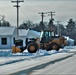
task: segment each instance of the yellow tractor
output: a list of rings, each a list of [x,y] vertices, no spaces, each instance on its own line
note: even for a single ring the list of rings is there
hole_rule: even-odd
[[[54,50],[58,51],[60,48],[65,46],[66,44],[66,39],[64,37],[60,36],[56,36],[54,31],[44,30],[45,31],[41,31],[40,36],[41,37],[33,38],[26,38],[26,47],[23,47],[21,41],[22,40],[16,40],[16,42],[15,46],[12,47],[12,51],[13,53],[22,52],[26,49],[27,49],[29,53],[35,53],[40,49],[50,51],[50,50]],[[19,47],[20,46],[22,47]]]
[[[35,38],[27,38],[26,41],[26,47],[29,53],[36,53],[37,51],[37,50],[41,49],[49,51],[52,50],[56,50],[57,52],[60,48],[65,46],[66,44],[66,39],[64,37],[60,36],[56,36],[54,31],[44,30],[43,32],[42,30],[39,38],[37,36],[36,40]]]

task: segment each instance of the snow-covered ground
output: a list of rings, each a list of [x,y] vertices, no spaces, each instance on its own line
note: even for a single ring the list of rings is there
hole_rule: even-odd
[[[10,48],[9,50],[5,50],[4,48],[4,50],[0,50],[0,75],[9,74],[16,75],[16,74],[20,75],[25,75],[25,74],[30,73],[28,74],[33,74],[48,73],[45,71],[50,70],[48,69],[49,67],[47,65],[50,65],[50,68],[51,69],[59,66],[59,65],[53,66],[52,64],[56,62],[56,64],[60,61],[70,57],[76,53],[76,46],[68,46],[64,47],[64,48],[59,50],[58,52],[54,50],[46,52],[48,51],[44,50],[40,50],[39,52],[32,54],[31,54],[26,51],[25,51],[22,53],[20,53],[12,54]],[[60,63],[60,67],[62,65],[64,64],[64,60],[62,63]],[[23,74],[23,71],[25,71],[25,73]],[[67,61],[70,62],[70,59]],[[54,73],[55,71],[54,72],[52,71],[51,73]],[[50,71],[48,72],[50,75]],[[66,61],[65,61],[66,63],[68,62]],[[76,67],[76,66],[74,67],[75,69]],[[72,59],[71,61],[73,61]],[[65,66],[67,66],[66,64]],[[74,64],[75,66],[75,63]],[[45,67],[46,66],[46,69]],[[51,67],[52,65],[52,68]],[[40,70],[41,69],[43,70]],[[28,71],[29,70],[31,71]]]

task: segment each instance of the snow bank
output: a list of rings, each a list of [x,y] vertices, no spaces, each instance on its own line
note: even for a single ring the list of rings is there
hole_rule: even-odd
[[[65,40],[66,38],[67,46],[74,46],[74,40],[68,37],[69,36],[64,36]]]

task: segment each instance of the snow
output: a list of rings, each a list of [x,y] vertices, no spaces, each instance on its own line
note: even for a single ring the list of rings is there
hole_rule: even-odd
[[[67,36],[63,36],[66,40],[68,46],[74,46],[74,40],[70,38]]]
[[[54,65],[50,65],[43,69],[41,71],[39,70],[39,71],[33,74],[41,74],[41,73],[44,73],[45,74],[47,73],[47,74],[50,74],[51,73],[51,74],[58,74],[58,75],[62,75],[62,74],[74,74],[75,71],[74,69],[76,68],[76,66],[73,65],[76,63],[74,61],[70,61],[70,59],[68,59],[64,61],[64,60],[60,62],[56,63]],[[72,68],[74,70],[74,72],[72,71]],[[72,67],[70,68],[70,67]],[[68,63],[67,63],[68,62]],[[73,68],[74,68],[74,69]],[[51,72],[50,72],[51,71]]]
[[[55,50],[48,51],[44,50],[39,50],[39,52],[31,54],[30,52],[29,54],[27,50],[22,53],[15,53],[17,54],[13,53],[12,55],[10,48],[9,50],[5,50],[4,48],[4,50],[0,50],[0,74],[10,74],[21,71],[22,70],[28,69],[34,67],[38,65],[41,65],[43,62],[43,64],[47,62],[47,61],[50,62],[48,61],[53,61],[60,58],[73,54],[73,51],[76,51],[76,46],[68,46],[64,47],[64,48],[59,50],[59,52]],[[45,71],[47,69],[46,67]],[[70,52],[72,53],[67,53]]]
[[[61,73],[66,73],[71,71],[66,70],[66,71],[64,70],[68,68],[65,68],[61,65],[65,64],[64,65],[65,67],[69,64],[70,66],[70,62],[68,63],[65,63],[71,60],[69,59],[64,61],[61,61],[59,64],[58,62],[63,59],[66,59],[66,57],[70,57],[71,56],[75,53],[76,53],[76,46],[74,46],[74,40],[73,40],[68,37],[64,37],[67,38],[67,44],[70,46],[65,46],[64,48],[59,50],[59,51],[54,50],[48,51],[40,49],[40,50],[35,53],[28,53],[28,51],[26,50],[22,53],[13,53],[12,54],[11,49],[0,49],[0,75],[9,74],[13,74],[23,70],[28,70],[32,68],[33,71],[34,69],[34,73],[31,73],[32,74],[37,74],[44,73],[46,74],[48,70],[48,73],[50,73],[50,70],[52,74],[56,72],[57,73],[59,73],[61,70]],[[27,37],[31,38],[33,34],[33,38],[39,37],[40,33],[35,31],[29,30],[21,30],[19,31],[20,35],[20,36],[24,36],[23,35],[28,33]],[[75,62],[71,61],[72,64],[71,65],[71,68],[74,63],[75,65]],[[49,64],[49,66],[48,66],[45,68],[43,67],[47,65],[47,64]],[[36,68],[38,67],[41,69]],[[52,64],[55,63],[55,65]],[[73,66],[74,68],[76,67],[74,66]],[[55,68],[58,67],[58,69]],[[54,62],[57,61],[56,63]],[[69,41],[69,45],[68,43]],[[71,59],[72,61],[72,57]],[[71,70],[73,69],[69,69]],[[28,72],[30,73],[30,71]],[[50,65],[50,68],[49,67]],[[59,67],[60,66],[62,67]]]
[[[29,29],[28,30],[24,29],[19,29],[19,36],[27,36]]]
[[[59,62],[57,62],[53,64],[49,64],[46,68],[37,71],[35,69],[34,73],[31,73],[32,75],[35,75],[38,74],[39,75],[39,74],[45,74],[46,75],[46,74],[48,75],[48,74],[56,75],[57,73],[58,75],[67,75],[68,74],[68,75],[75,75],[76,74],[75,68],[76,68],[76,65],[75,65],[76,59],[75,58],[76,57],[76,54],[73,54],[71,53],[71,54],[68,53],[70,55],[70,59],[69,56],[66,56],[66,54],[65,53],[61,53],[60,55],[63,55],[61,56],[62,59],[62,56],[65,56],[63,60],[61,59],[61,60],[58,60]],[[56,53],[55,58],[59,58],[58,56],[59,56],[59,54],[57,55]],[[68,58],[67,60],[66,58]],[[54,58],[53,59],[54,59]],[[65,60],[64,59],[65,59]],[[61,61],[62,60],[62,61]],[[52,61],[51,62],[52,62]]]
[[[15,29],[15,27],[13,26],[9,27],[0,27],[0,36],[12,36]],[[10,32],[10,33],[9,34],[9,32]]]

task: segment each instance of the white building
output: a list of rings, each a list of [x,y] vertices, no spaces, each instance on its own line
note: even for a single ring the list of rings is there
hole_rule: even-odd
[[[0,49],[6,49],[7,47],[7,49],[11,48],[11,47],[13,44],[13,36],[16,29],[15,27],[0,27]]]
[[[14,44],[15,39],[17,36],[16,32],[17,34],[16,30],[17,32],[16,27],[12,27],[14,26],[10,27],[0,27],[0,49],[11,49],[11,48]],[[19,39],[22,39],[23,41],[23,46],[25,46],[26,45],[25,40],[26,42],[26,38],[34,38],[39,37],[40,33],[32,30],[20,29],[19,30]]]

